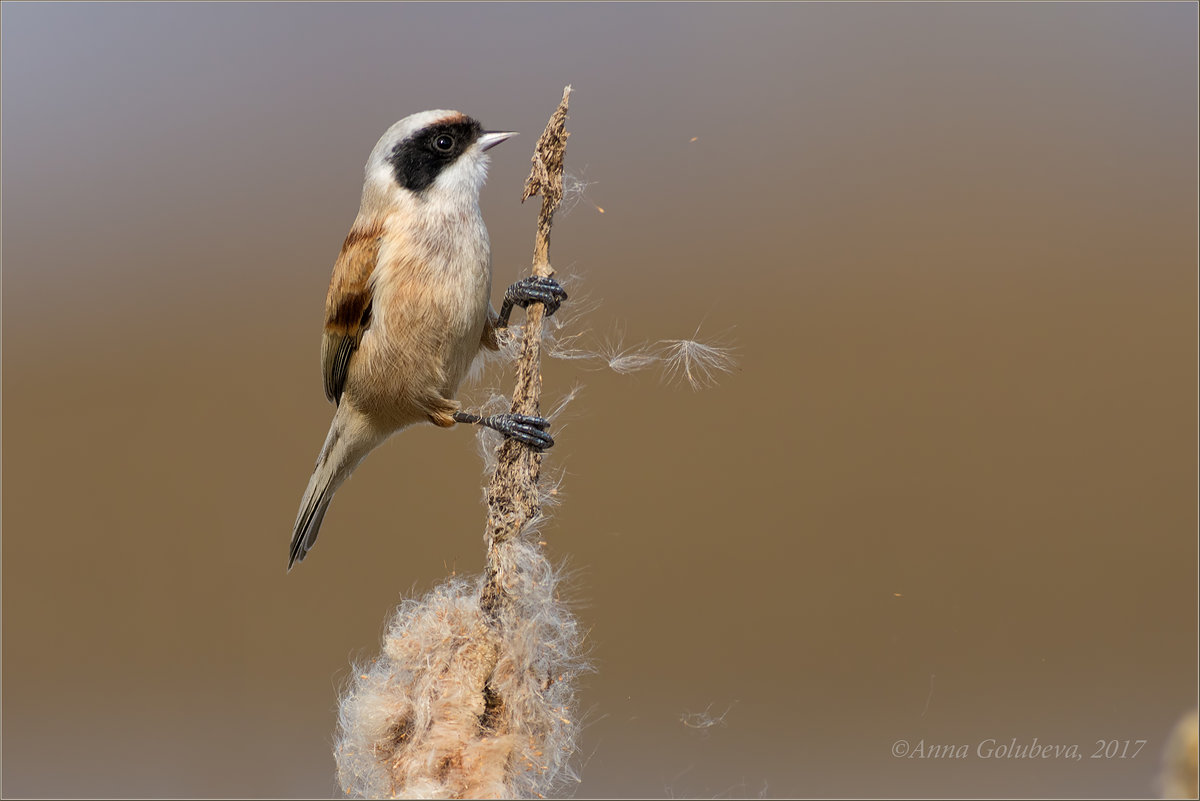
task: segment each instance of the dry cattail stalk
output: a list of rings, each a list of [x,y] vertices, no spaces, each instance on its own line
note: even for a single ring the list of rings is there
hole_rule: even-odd
[[[341,700],[336,754],[340,784],[346,794],[365,797],[539,797],[575,776],[570,766],[577,736],[574,679],[583,668],[577,623],[558,597],[559,576],[543,555],[536,533],[545,491],[539,486],[541,454],[514,440],[502,442],[487,493],[487,563],[485,575],[476,579],[452,578],[419,601],[404,601],[389,626],[381,655],[368,667],[360,670]],[[533,275],[552,276],[548,253],[552,217],[561,199],[569,85],[537,146],[522,200],[538,193],[542,196],[534,253]],[[541,387],[540,359],[543,307],[530,304],[520,346],[511,412],[538,415]]]

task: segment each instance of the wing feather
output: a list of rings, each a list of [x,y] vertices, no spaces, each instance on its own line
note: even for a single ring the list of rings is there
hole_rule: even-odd
[[[325,395],[332,402],[339,403],[345,386],[350,364],[364,332],[370,325],[372,296],[370,280],[376,264],[383,230],[381,225],[360,225],[356,223],[346,238],[334,268],[326,300],[324,335],[322,345],[322,367]]]

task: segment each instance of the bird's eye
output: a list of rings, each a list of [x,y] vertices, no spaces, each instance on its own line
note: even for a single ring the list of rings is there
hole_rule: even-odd
[[[455,143],[454,137],[447,134],[441,134],[434,138],[433,143],[434,149],[441,153],[449,153],[454,149]]]

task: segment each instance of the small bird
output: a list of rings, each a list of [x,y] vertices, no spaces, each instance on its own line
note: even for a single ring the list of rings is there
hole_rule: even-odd
[[[568,297],[554,279],[533,277],[516,282],[506,291],[499,314],[491,307],[491,259],[489,237],[478,205],[490,149],[516,134],[510,131],[484,131],[479,121],[455,111],[433,110],[411,115],[392,125],[372,149],[366,165],[360,209],[334,265],[326,302],[321,357],[325,394],[337,409],[299,509],[290,546],[289,571],[313,546],[333,495],[372,449],[403,428],[425,420],[446,428],[460,422],[487,426],[540,450],[554,445],[545,418],[513,414],[482,416],[462,411],[454,396],[481,349],[499,349],[498,330],[506,327],[513,307],[541,301],[548,316]]]

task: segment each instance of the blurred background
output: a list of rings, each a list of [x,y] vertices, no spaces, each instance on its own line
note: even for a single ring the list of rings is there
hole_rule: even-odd
[[[564,471],[563,502],[543,532],[553,559],[566,564],[596,671],[583,682],[579,796],[1136,796],[1153,794],[1168,731],[1197,701],[1197,8],[1194,3],[666,5],[3,4],[3,793],[8,796],[334,796],[335,699],[356,661],[373,657],[390,610],[449,576],[483,566],[482,467],[471,430],[411,429],[372,454],[334,501],[313,558],[285,574],[290,526],[332,413],[321,392],[318,350],[330,268],[356,212],[366,154],[390,123],[417,110],[451,107],[524,135],[496,149],[482,202],[493,242],[496,294],[529,268],[537,204],[518,204],[533,145],[568,82],[573,85],[567,165],[577,202],[555,225],[551,259],[574,293],[562,315],[586,346],[696,336],[735,345],[739,367],[703,393],[566,360],[546,362],[546,405],[584,386],[558,422],[548,468]],[[978,759],[981,741],[1078,745],[1080,760]],[[970,745],[967,759],[896,759],[896,741]],[[1148,741],[1136,758],[1092,759],[1100,741]],[[497,364],[463,398],[470,405],[512,382]]]

